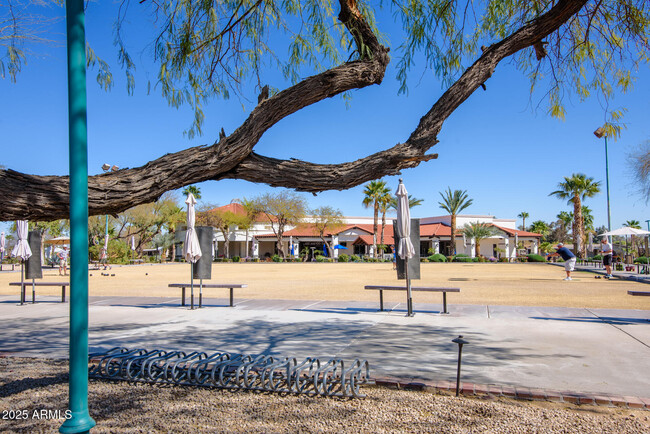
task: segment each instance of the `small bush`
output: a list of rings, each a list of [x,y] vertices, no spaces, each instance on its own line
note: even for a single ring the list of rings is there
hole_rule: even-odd
[[[428,258],[422,257],[420,259],[421,264],[422,263],[427,263],[429,262]]]
[[[353,255],[355,254],[351,255],[350,260],[354,262],[360,262],[361,258],[357,255]]]
[[[480,257],[473,257],[475,258],[471,258],[471,262],[483,262]]]
[[[650,258],[643,256],[634,259],[634,263],[636,263],[647,264],[650,260]]]
[[[468,257],[455,257],[453,260],[453,262],[473,262],[472,258]],[[478,259],[477,260],[478,262]]]
[[[540,255],[536,254],[528,254],[527,257],[528,262],[546,262],[546,259]]]
[[[518,258],[517,256],[517,261],[520,262],[526,262],[528,261],[528,257],[524,256],[519,256]]]
[[[455,257],[469,257],[469,255],[465,254],[456,254]]]
[[[446,256],[447,262],[452,262],[454,260],[454,256],[453,255],[451,256]]]
[[[596,255],[594,256],[592,256],[594,257],[590,259],[594,260],[602,260],[602,255]]]
[[[240,262],[241,259],[240,256],[235,255],[235,256],[232,257],[232,261],[235,262]]]
[[[487,260],[489,260],[489,262],[497,262],[497,258],[493,257],[491,257]]]
[[[322,255],[316,255],[316,262],[325,262],[327,258]]]
[[[435,254],[434,254],[428,257],[430,263],[431,262],[447,262],[447,257],[439,253]]]
[[[501,257],[500,259],[499,257],[499,262],[509,262],[509,259],[506,257]]]
[[[483,256],[479,256],[473,259],[477,259],[478,260],[474,262],[487,262],[487,259]]]
[[[282,262],[282,258],[278,255],[276,254],[272,256],[271,259],[274,262]]]
[[[338,261],[339,262],[348,262],[350,258],[349,257],[347,254],[339,254]]]

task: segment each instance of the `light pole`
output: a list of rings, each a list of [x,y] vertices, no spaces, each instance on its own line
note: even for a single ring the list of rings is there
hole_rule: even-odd
[[[611,222],[610,199],[609,179],[608,164],[608,153],[607,134],[604,127],[599,127],[595,132],[594,130],[594,135],[599,139],[603,137],[605,138],[605,151],[606,173],[606,183],[607,205],[608,230],[611,231]],[[611,243],[611,237],[608,236],[608,241],[609,239]]]

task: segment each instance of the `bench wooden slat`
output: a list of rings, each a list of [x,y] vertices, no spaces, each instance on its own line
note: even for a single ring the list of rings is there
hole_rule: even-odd
[[[27,281],[23,282],[12,282],[8,284],[11,286],[22,286],[21,291],[21,306],[25,300],[25,291],[26,287],[31,286],[61,286],[62,292],[62,298],[61,303],[65,302],[65,291],[66,287],[70,285],[70,282],[36,282]],[[32,303],[35,303],[35,290],[32,294]]]
[[[460,292],[460,288],[456,287],[411,287],[411,291],[430,292],[442,292],[443,298],[443,314],[448,314],[447,307],[447,292]],[[366,285],[363,289],[370,290],[378,290],[380,297],[380,311],[384,311],[383,304],[383,290],[392,290],[405,291],[407,290],[406,286],[378,285]]]
[[[244,288],[248,286],[247,284],[224,284],[202,283],[204,284],[194,282],[194,286],[206,288],[230,288],[230,306],[234,308],[234,299],[233,288]],[[187,287],[191,287],[193,285],[190,283],[170,283],[167,287],[182,288],[182,302],[181,306],[185,306],[185,292]],[[202,292],[199,295],[199,307],[202,307]],[[193,293],[192,293],[191,303],[192,309],[194,305]]]

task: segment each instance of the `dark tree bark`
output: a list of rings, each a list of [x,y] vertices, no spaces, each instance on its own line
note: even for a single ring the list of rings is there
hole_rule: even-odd
[[[546,13],[528,23],[511,35],[485,49],[482,54],[437,101],[405,142],[355,161],[338,164],[315,164],[295,159],[281,160],[256,154],[252,150],[265,132],[282,119],[307,106],[347,91],[381,83],[389,61],[388,48],[381,45],[357,8],[355,0],[340,0],[341,10],[339,18],[356,41],[359,52],[366,53],[361,47],[367,47],[370,54],[358,60],[348,62],[305,80],[261,102],[237,130],[212,145],[195,147],[161,157],[142,166],[89,177],[89,215],[116,214],[136,205],[156,201],[164,192],[202,181],[235,178],[316,193],[325,190],[343,190],[383,176],[397,174],[403,169],[411,168],[438,156],[425,153],[437,143],[437,136],[445,120],[479,87],[489,78],[500,61],[524,48],[534,45],[559,28],[585,5],[586,0],[561,0]],[[68,177],[31,175],[8,170],[0,170],[0,221],[23,219],[46,221],[69,217]]]

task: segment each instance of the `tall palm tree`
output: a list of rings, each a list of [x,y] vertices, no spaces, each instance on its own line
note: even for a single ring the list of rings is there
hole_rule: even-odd
[[[550,230],[550,228],[549,224],[541,220],[537,220],[532,223],[530,229],[531,232],[541,234],[542,236],[542,240],[545,241],[548,234]]]
[[[525,220],[529,217],[529,213],[523,211],[516,217],[522,218],[522,230],[526,230]]]
[[[561,211],[556,217],[561,223],[564,229],[566,230],[567,228],[571,223],[573,219],[572,213],[570,213],[566,211]]]
[[[377,181],[372,181],[365,186],[364,193],[365,196],[362,203],[366,208],[373,207],[373,213],[374,217],[373,224],[373,247],[374,257],[377,257],[377,239],[378,219],[378,215],[381,202],[386,195],[386,194],[390,194],[390,190],[387,186],[385,181],[381,180]]]
[[[194,185],[189,185],[182,190],[182,195],[186,196],[190,193],[192,193],[195,198],[197,200],[201,198],[200,187],[198,187]]]
[[[494,236],[496,232],[493,226],[489,224],[485,223],[480,223],[477,221],[473,223],[465,224],[462,229],[462,233],[468,238],[475,240],[475,256],[478,257],[480,250],[480,242],[484,239]]]
[[[410,193],[408,196],[409,204],[409,208],[413,208],[413,207],[421,205],[424,200],[424,199],[415,198]],[[397,208],[397,197],[395,196],[391,196],[389,206],[390,207],[387,208],[396,210]]]
[[[628,220],[622,225],[624,226],[637,229],[642,229],[639,221],[633,220]],[[631,239],[632,250],[634,250],[636,244],[636,248],[638,249],[639,247],[636,242],[636,239],[634,235],[633,236],[632,234]]]
[[[567,199],[568,204],[573,204],[574,210],[573,233],[574,243],[574,247],[579,256],[584,257],[586,253],[586,247],[583,242],[584,232],[584,225],[582,213],[582,200],[595,196],[600,190],[600,183],[582,173],[574,174],[570,177],[564,177],[564,182],[558,183],[558,190],[551,192],[549,196],[554,195],[561,199]]]
[[[465,190],[457,190],[451,191],[449,186],[443,195],[442,191],[439,193],[442,198],[442,202],[438,202],[441,208],[449,213],[451,217],[451,231],[452,253],[456,255],[456,244],[455,240],[456,230],[456,215],[471,205],[473,200],[468,198],[467,191]]]
[[[388,188],[387,188],[384,193],[379,199],[379,210],[382,214],[382,224],[380,240],[380,245],[384,247],[384,235],[386,223],[386,212],[390,209],[393,196]]]

